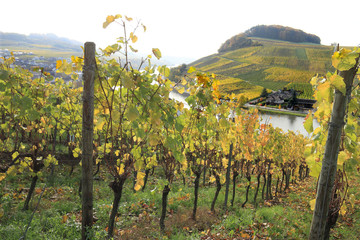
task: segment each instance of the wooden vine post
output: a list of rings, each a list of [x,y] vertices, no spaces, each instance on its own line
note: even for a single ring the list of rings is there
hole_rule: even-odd
[[[328,216],[332,190],[334,186],[334,182],[337,169],[337,163],[342,132],[345,124],[347,107],[351,94],[353,82],[357,70],[358,60],[357,58],[355,66],[350,69],[345,71],[339,71],[338,75],[342,77],[346,87],[346,94],[344,94],[339,90],[335,88],[335,94],[333,106],[326,144],[322,163],[322,167],[317,188],[316,202],[311,227],[309,239],[312,240],[319,240],[328,239],[329,233],[325,231]]]
[[[82,240],[90,239],[89,232],[92,226],[93,220],[93,176],[92,172],[93,164],[93,130],[94,108],[94,88],[95,68],[96,64],[95,59],[95,43],[91,42],[86,42],[84,46],[84,56],[83,79],[83,111],[82,134],[82,182]]]

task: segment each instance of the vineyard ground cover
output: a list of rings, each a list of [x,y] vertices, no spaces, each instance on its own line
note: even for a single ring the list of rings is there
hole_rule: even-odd
[[[217,202],[215,215],[210,212],[210,205],[215,192],[215,184],[201,186],[199,196],[199,208],[196,222],[190,218],[192,210],[193,192],[193,179],[187,177],[185,187],[180,179],[175,180],[170,190],[165,235],[161,235],[158,224],[161,206],[160,181],[161,171],[156,169],[154,175],[150,177],[145,191],[132,192],[133,181],[131,177],[125,184],[126,190],[121,201],[116,221],[115,239],[178,239],[231,239],[235,238],[240,239],[307,239],[312,215],[309,203],[315,196],[315,179],[309,178],[302,182],[290,185],[290,191],[279,196],[274,200],[264,202],[259,195],[257,201],[259,206],[255,207],[253,200],[256,183],[256,178],[252,179],[249,201],[244,208],[240,208],[245,199],[245,188],[248,182],[243,178],[238,177],[234,206],[225,211],[221,209],[224,198],[224,187],[221,191]],[[55,170],[54,181],[47,187],[27,235],[27,239],[79,239],[81,234],[81,203],[78,193],[80,174],[80,167],[76,167],[73,174],[69,177],[70,167],[65,165],[58,165]],[[21,211],[22,205],[27,193],[30,176],[25,175],[10,177],[1,182],[0,203],[0,239],[19,239],[23,233],[49,173],[46,172],[37,187],[29,211]],[[108,217],[111,208],[113,194],[107,183],[111,178],[102,170],[94,183],[94,202],[95,222],[93,230],[93,239],[105,239]],[[336,239],[356,239],[360,234],[360,223],[356,221],[360,216],[360,210],[356,207],[360,202],[360,193],[355,190],[359,188],[360,175],[356,174],[350,180],[350,195],[352,200],[346,202],[347,214],[339,217],[338,224],[331,234]]]

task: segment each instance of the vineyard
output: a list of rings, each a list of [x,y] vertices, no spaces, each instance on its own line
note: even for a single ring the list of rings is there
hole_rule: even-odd
[[[33,79],[32,72],[13,65],[14,57],[3,58],[0,67],[0,238],[5,239],[81,239],[159,239],[303,239],[308,238],[319,169],[327,135],[326,130],[331,110],[332,89],[345,90],[337,75],[328,76],[330,83],[316,78],[312,79],[319,110],[313,114],[321,122],[321,127],[315,130],[312,140],[291,131],[285,132],[268,124],[260,124],[258,112],[242,110],[243,98],[235,98],[234,94],[222,95],[220,82],[215,75],[198,72],[192,67],[188,70],[189,77],[185,77],[179,82],[171,82],[168,78],[170,71],[166,66],[155,66],[151,64],[152,57],[161,58],[161,51],[155,47],[142,63],[143,69],[134,69],[128,58],[129,51],[136,52],[137,31],[146,31],[146,27],[126,16],[107,16],[104,28],[114,22],[119,23],[125,35],[115,44],[101,50],[93,60],[94,66],[87,66],[86,57],[72,57],[71,62],[64,60],[56,62],[58,71],[71,76],[73,80],[69,82],[55,78],[40,68],[34,70],[42,72],[40,78]],[[357,122],[358,100],[355,96],[350,103],[348,120],[343,135],[338,164],[337,184],[337,202],[330,207],[339,217],[342,228],[333,232],[334,236],[354,238],[360,234],[360,225],[354,221],[360,214],[356,207],[360,195],[352,189],[348,190],[345,169],[353,173],[348,180],[356,184],[358,157],[358,126]],[[89,111],[94,115],[93,127],[84,129],[85,86],[80,88],[78,73],[83,70],[84,76],[89,72],[94,76],[94,109]],[[84,228],[84,193],[91,188],[91,222]],[[86,156],[91,159],[91,182],[79,181]],[[186,99],[189,107],[168,97],[173,88],[182,94],[186,88],[190,95]],[[84,132],[92,129],[91,156],[84,154]],[[342,60],[350,52],[345,52],[335,60],[341,71],[347,68]],[[309,114],[304,127],[311,133],[313,115]],[[128,34],[127,27],[134,23],[134,30]]]
[[[261,44],[261,46],[254,46],[237,49],[208,56],[195,61],[191,65],[202,71],[215,73],[225,80],[230,79],[237,79],[248,84],[249,88],[248,93],[256,94],[257,87],[266,88],[276,91],[285,87],[289,84],[308,84],[307,88],[312,86],[308,83],[312,77],[317,74],[324,74],[331,69],[331,62],[330,60],[332,47],[326,46],[298,43],[294,43],[283,41],[253,37],[251,39]],[[241,95],[245,92],[239,91],[235,86],[233,90],[229,85],[226,90],[226,93],[233,93]]]

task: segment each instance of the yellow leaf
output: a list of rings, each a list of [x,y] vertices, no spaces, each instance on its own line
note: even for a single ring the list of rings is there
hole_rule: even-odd
[[[314,199],[309,202],[311,210],[313,211],[315,209],[316,199]]]
[[[66,223],[68,219],[68,216],[67,215],[63,215],[62,218],[62,223]]]
[[[140,184],[136,184],[134,188],[136,191],[140,190],[141,189],[141,185]]]
[[[57,60],[56,65],[56,69],[59,69],[62,65],[62,61],[61,60]]]
[[[157,48],[153,48],[152,51],[156,58],[159,59],[161,58],[161,53],[159,49]]]
[[[95,126],[95,130],[102,130],[103,127],[106,122],[103,118],[99,118],[96,123]]]
[[[106,20],[103,24],[103,28],[105,28],[111,23],[114,21],[115,21],[116,18],[114,16],[110,15],[108,16],[107,16]]]
[[[340,214],[344,216],[347,212],[347,208],[345,204],[344,203],[341,207],[340,212]]]
[[[332,85],[338,90],[345,96],[346,94],[346,85],[344,81],[343,77],[340,76],[336,74],[335,74],[330,77],[331,86]]]
[[[120,152],[120,150],[116,150],[115,153],[116,156],[119,156]]]
[[[183,94],[185,92],[185,88],[183,87],[179,89],[178,88],[178,92],[181,94]]]
[[[4,173],[0,173],[0,183],[4,178],[5,180],[6,174]]]
[[[222,158],[222,161],[224,168],[227,168],[228,163],[228,159],[224,158]]]
[[[131,20],[132,22],[133,18],[125,16],[126,20],[130,22]]]
[[[124,171],[124,164],[121,164],[120,169],[118,166],[117,169],[120,176]]]
[[[12,155],[12,159],[14,160],[19,154],[18,152],[14,152]]]
[[[197,70],[195,68],[191,66],[188,71],[189,74]]]
[[[344,165],[343,164],[347,159],[348,158],[346,153],[343,151],[341,151],[340,153],[339,151],[337,164],[340,166]]]
[[[138,40],[137,36],[133,34],[133,32],[130,33],[130,38],[133,43],[134,43]]]

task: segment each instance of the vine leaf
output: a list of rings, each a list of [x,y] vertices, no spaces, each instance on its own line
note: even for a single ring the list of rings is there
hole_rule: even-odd
[[[352,68],[356,64],[356,60],[359,56],[359,53],[349,50],[351,49],[346,49],[344,48],[339,51],[334,53],[332,57],[332,65],[337,69],[341,71],[346,71]]]
[[[305,129],[309,134],[313,132],[313,116],[311,111],[309,111],[309,112],[305,119],[304,123],[304,127]]]
[[[139,115],[139,113],[136,107],[135,106],[131,106],[128,110],[127,115],[127,117],[129,121],[134,121]]]
[[[197,70],[195,68],[191,66],[188,71],[189,75],[190,74],[195,71]]]
[[[136,35],[135,36],[133,32],[130,33],[130,38],[133,43],[137,42],[138,38]]]
[[[338,155],[338,159],[337,164],[340,166],[344,165],[343,164],[347,159],[348,158],[346,153],[343,151],[341,151]]]
[[[178,92],[181,94],[183,94],[185,92],[185,88],[183,87],[179,89],[178,88]]]
[[[312,212],[315,208],[316,199],[312,199],[309,203],[311,211],[312,209]]]
[[[115,16],[111,15],[107,16],[106,20],[103,24],[103,28],[105,29],[109,24],[113,22],[117,19],[123,17],[119,14],[118,14]]]
[[[158,60],[161,58],[161,53],[159,49],[157,48],[153,48],[152,51],[155,56]]]
[[[335,74],[331,76],[329,80],[330,80],[331,84],[332,85],[344,95],[346,95],[346,85],[342,77],[336,74]]]

